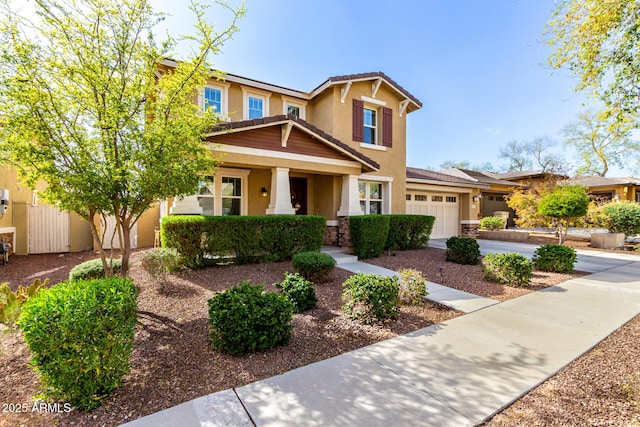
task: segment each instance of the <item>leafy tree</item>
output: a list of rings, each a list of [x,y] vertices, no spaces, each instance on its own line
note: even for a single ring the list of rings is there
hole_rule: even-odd
[[[613,164],[623,168],[634,161],[640,163],[640,142],[632,140],[632,131],[635,126],[630,117],[625,114],[614,116],[608,111],[595,112],[591,109],[578,115],[578,120],[564,128],[565,144],[576,149],[581,159],[576,172],[581,175],[595,174],[604,177]]]
[[[505,147],[500,148],[498,158],[506,160],[508,163],[505,169],[508,171],[520,171],[532,168],[538,169],[543,173],[564,173],[565,167],[565,162],[563,156],[557,153],[550,151],[558,144],[549,137],[544,136],[535,138],[531,141],[520,142],[516,141],[509,141]]]
[[[627,236],[631,236],[640,234],[640,204],[632,202],[610,202],[602,207],[602,210],[605,216],[603,223],[611,232],[618,233],[623,233]]]
[[[562,244],[566,236],[570,222],[576,218],[586,216],[590,201],[583,186],[558,186],[551,192],[542,197],[538,205],[538,213],[545,216],[551,217],[556,223],[559,239],[559,244]]]
[[[640,26],[640,2],[627,0],[561,0],[547,25],[548,43],[556,49],[549,59],[550,65],[557,68],[566,67],[581,78],[577,90],[589,89],[615,110],[636,113],[640,108],[640,39],[638,33]]]
[[[526,170],[531,168],[531,161],[528,155],[526,144],[527,143],[515,141],[509,141],[505,147],[501,147],[497,158],[505,160],[509,163],[508,164],[505,169],[509,172]]]
[[[472,164],[468,161],[455,161],[449,160],[441,163],[440,168],[443,169],[448,169],[452,168],[465,169],[476,171],[487,171],[491,172],[496,171],[494,167],[491,162],[486,162],[482,164]]]
[[[122,257],[122,275],[126,275],[130,253],[130,232],[139,217],[154,203],[162,199],[196,193],[200,172],[211,172],[218,163],[206,146],[203,135],[217,121],[212,111],[200,112],[193,95],[205,85],[208,77],[222,77],[210,71],[209,59],[237,29],[236,22],[245,12],[242,6],[237,10],[217,1],[218,5],[231,14],[231,27],[219,32],[205,20],[205,12],[211,5],[194,2],[190,7],[195,16],[195,34],[176,39],[169,37],[159,44],[153,32],[163,15],[152,10],[149,0],[105,0],[98,2],[35,0],[36,21],[32,22],[11,10],[10,3],[4,1],[4,16],[0,24],[0,158],[4,157],[19,170],[22,180],[32,188],[40,179],[49,185],[40,195],[48,202],[64,210],[74,211],[90,223],[94,240],[98,243],[106,272],[106,255],[102,245],[104,236],[99,234],[95,221],[98,217],[114,216]],[[158,65],[162,59],[170,57],[177,43],[187,40],[197,47],[189,58],[170,71],[160,72]]]
[[[522,227],[545,227],[550,225],[549,218],[539,213],[538,208],[539,201],[547,194],[551,192],[555,186],[557,181],[553,175],[549,175],[546,180],[538,181],[533,181],[523,187],[516,187],[512,188],[510,194],[504,197],[508,206],[515,211],[516,215],[514,221],[517,226]]]

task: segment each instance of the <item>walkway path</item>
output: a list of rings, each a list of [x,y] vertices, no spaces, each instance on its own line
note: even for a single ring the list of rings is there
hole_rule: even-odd
[[[590,258],[581,260],[599,272],[505,302],[414,332],[238,388],[212,394],[128,423],[129,427],[155,426],[334,426],[468,426],[481,422],[521,396],[591,348],[640,312],[640,258],[590,254]],[[514,247],[499,241],[501,251],[510,251]]]

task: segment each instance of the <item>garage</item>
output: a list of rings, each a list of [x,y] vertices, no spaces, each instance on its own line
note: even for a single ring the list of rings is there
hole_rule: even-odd
[[[406,197],[406,211],[410,214],[431,215],[435,217],[431,238],[447,238],[453,236],[458,235],[459,217],[459,195],[454,193],[418,192],[413,193],[409,192]]]

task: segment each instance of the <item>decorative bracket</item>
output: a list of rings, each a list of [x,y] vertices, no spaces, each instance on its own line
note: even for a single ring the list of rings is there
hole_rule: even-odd
[[[347,95],[352,85],[352,81],[348,81],[341,89],[341,103],[344,103]]]
[[[380,87],[382,82],[382,78],[379,78],[373,82],[372,85],[372,98],[375,98],[378,91]]]
[[[292,127],[293,127],[293,123],[292,121],[288,121],[287,123],[282,125],[281,130],[282,137],[281,141],[282,143],[282,147],[286,147],[287,145],[288,139],[290,135]]]
[[[402,101],[400,101],[399,106],[399,116],[402,116],[404,112],[408,106],[410,102],[410,99],[407,98]]]

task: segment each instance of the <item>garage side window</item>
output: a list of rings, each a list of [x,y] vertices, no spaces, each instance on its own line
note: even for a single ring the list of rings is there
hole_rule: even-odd
[[[360,206],[365,214],[382,214],[383,198],[383,184],[374,182],[359,181],[358,185],[359,191]]]

